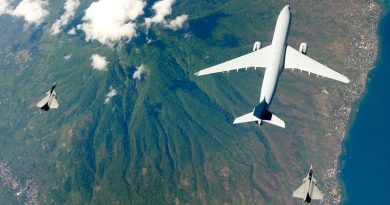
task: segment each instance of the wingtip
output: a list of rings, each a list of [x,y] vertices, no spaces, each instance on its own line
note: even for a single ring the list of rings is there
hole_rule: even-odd
[[[194,74],[195,76],[199,76],[199,72],[195,72]]]
[[[285,122],[280,123],[282,124],[276,125],[278,126],[285,129],[286,127]]]
[[[347,85],[350,81],[349,78],[344,76],[344,78],[342,82],[346,83]]]

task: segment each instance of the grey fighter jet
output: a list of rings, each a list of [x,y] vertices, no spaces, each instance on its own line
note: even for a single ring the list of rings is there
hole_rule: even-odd
[[[312,166],[310,166],[310,169],[307,176],[303,179],[303,185],[301,185],[298,189],[293,192],[293,197],[300,198],[304,200],[304,202],[309,203],[312,201],[310,200],[321,200],[323,199],[323,195],[316,185],[316,181],[314,177],[313,178],[313,173]]]
[[[46,93],[46,95],[36,106],[41,108],[41,110],[47,111],[50,109],[57,109],[59,106],[59,104],[57,100],[57,96],[55,91],[54,90],[57,84],[58,83],[54,83],[50,90]]]
[[[261,48],[261,43],[256,41],[253,48],[253,52],[211,67],[196,72],[195,75],[199,76],[222,72],[227,72],[244,68],[265,68],[265,71],[262,84],[259,103],[254,107],[253,111],[234,120],[234,124],[250,122],[255,122],[259,125],[261,125],[265,122],[285,128],[285,122],[269,111],[272,100],[275,94],[279,79],[284,69],[289,69],[293,70],[295,69],[315,74],[319,76],[325,77],[345,83],[349,82],[348,78],[320,63],[306,56],[308,46],[307,43],[301,43],[298,51],[287,44],[287,40],[289,32],[291,14],[289,4],[283,8],[278,17],[275,28],[274,34],[271,45]]]

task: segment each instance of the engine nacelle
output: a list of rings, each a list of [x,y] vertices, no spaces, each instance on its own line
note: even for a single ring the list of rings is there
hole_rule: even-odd
[[[253,51],[256,51],[261,49],[261,42],[257,41],[256,41],[253,46]]]
[[[299,52],[305,55],[306,55],[308,48],[308,47],[307,43],[303,42],[304,43],[301,43],[299,48]]]

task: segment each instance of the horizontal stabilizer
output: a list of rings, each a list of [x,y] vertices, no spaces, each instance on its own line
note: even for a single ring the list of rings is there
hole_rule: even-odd
[[[271,116],[270,120],[266,120],[258,118],[259,117],[254,116],[254,113],[252,112],[239,117],[234,120],[233,124],[237,124],[251,122],[256,122],[260,121],[275,125],[280,127],[285,128],[285,124],[284,121],[279,118],[275,115],[267,111]]]
[[[237,118],[234,120],[233,124],[237,124],[249,122],[253,122],[260,121],[260,119],[254,116],[253,113],[253,112],[246,114]]]
[[[272,116],[270,120],[263,120],[264,122],[272,124],[280,127],[285,128],[285,122],[275,115],[273,113]]]

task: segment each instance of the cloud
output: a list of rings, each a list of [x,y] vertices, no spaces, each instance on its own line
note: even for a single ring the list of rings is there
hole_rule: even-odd
[[[111,85],[110,90],[106,96],[106,98],[104,102],[104,104],[106,104],[110,102],[110,99],[118,94],[116,89],[114,89]]]
[[[175,31],[179,29],[183,28],[184,24],[186,23],[188,19],[188,15],[184,14],[182,15],[177,17],[173,20],[171,20],[167,25],[166,23],[165,27],[171,29]]]
[[[66,25],[69,21],[75,14],[75,12],[78,7],[80,3],[79,0],[66,0],[64,8],[64,12],[60,18],[52,25],[51,30],[51,34],[54,35],[60,33],[62,27]]]
[[[49,12],[45,8],[48,4],[47,0],[22,0],[14,9],[10,7],[13,2],[13,0],[0,0],[0,15],[7,14],[16,17],[22,17],[27,23],[31,24],[33,23],[37,25],[41,24],[46,16],[48,16]]]
[[[144,75],[148,72],[145,65],[142,64],[141,66],[137,67],[136,66],[136,70],[133,74],[133,79],[141,81],[142,80]]]
[[[172,7],[176,0],[160,0],[155,2],[150,8],[154,11],[154,15],[150,17],[143,17],[143,20],[137,19],[144,15],[144,10],[147,5],[146,0],[96,0],[95,2],[91,3],[86,10],[81,23],[76,26],[76,29],[73,28],[68,31],[68,35],[75,35],[77,29],[85,33],[85,38],[86,42],[95,40],[101,43],[112,47],[124,41],[130,41],[137,36],[137,31],[140,26],[145,26],[147,30],[151,24],[160,24],[168,29],[177,30],[183,27],[188,19],[188,15],[185,14],[180,16],[173,20],[167,20],[166,18],[172,14]],[[66,0],[69,1],[80,1],[78,0]]]
[[[120,41],[125,39],[130,40],[136,36],[136,30],[137,26],[135,20],[145,12],[143,10],[146,4],[143,0],[99,0],[92,3],[86,10],[83,19],[83,23],[78,25],[77,28],[83,30],[86,35],[86,41],[97,40],[101,43],[111,46]]]
[[[69,35],[76,35],[76,30],[77,29],[73,28],[71,29],[67,32]]]
[[[69,60],[72,56],[73,55],[69,54],[67,56],[66,54],[63,58],[66,60]]]
[[[10,14],[17,17],[23,17],[26,22],[30,23],[34,23],[38,25],[42,23],[44,19],[49,13],[45,8],[48,4],[46,0],[22,0],[17,6]]]
[[[149,18],[145,18],[145,24],[147,28],[149,28],[151,24],[160,24],[164,25],[165,28],[167,28],[171,29],[175,31],[183,27],[185,23],[188,19],[188,15],[184,14],[175,18],[175,19],[168,22],[166,19],[166,17],[172,14],[172,7],[175,2],[175,0],[160,0],[153,5],[152,8],[154,10],[155,14],[153,17]]]
[[[155,15],[151,18],[145,18],[145,23],[148,28],[152,23],[164,23],[165,25],[165,17],[171,14],[172,12],[172,6],[175,2],[175,0],[160,0],[153,5],[152,8],[155,12]]]
[[[10,6],[9,8],[11,2],[9,1],[11,0],[0,0],[0,15],[5,14],[9,14],[13,11],[10,10]]]
[[[107,60],[106,62],[106,57],[101,56],[97,54],[93,54],[91,57],[92,62],[91,64],[92,68],[100,71],[107,71],[107,66],[109,62]]]

